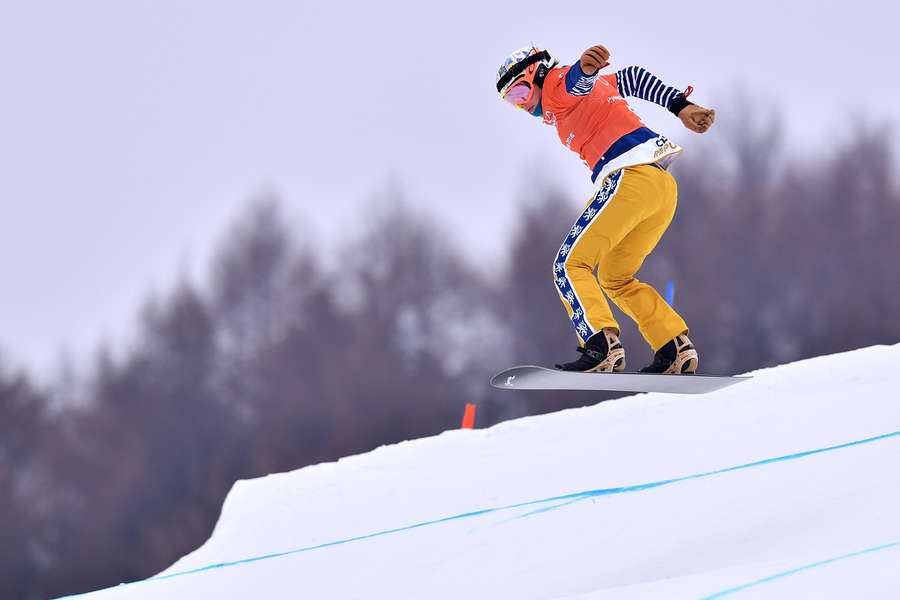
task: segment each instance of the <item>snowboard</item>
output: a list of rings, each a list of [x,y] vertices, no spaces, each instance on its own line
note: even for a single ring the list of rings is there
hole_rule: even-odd
[[[606,391],[655,392],[683,394],[701,394],[710,392],[743,382],[753,378],[748,376],[720,376],[696,374],[692,375],[657,374],[626,372],[618,373],[589,373],[564,371],[531,365],[526,365],[509,368],[495,375],[490,382],[494,388],[513,390],[573,390]]]

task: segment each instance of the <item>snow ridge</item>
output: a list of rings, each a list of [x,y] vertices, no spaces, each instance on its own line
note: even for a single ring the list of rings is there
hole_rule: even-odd
[[[504,598],[589,600],[642,598],[801,597],[890,597],[900,586],[897,553],[900,548],[900,478],[893,467],[900,459],[900,347],[874,347],[758,371],[752,381],[703,396],[639,395],[584,408],[507,422],[489,429],[454,431],[295,471],[235,484],[210,541],[154,578],[72,598],[285,598],[301,596],[337,598]]]
[[[313,546],[247,558],[224,563],[218,563],[186,571],[158,575],[143,581],[125,585],[133,585],[196,574],[212,570],[232,567],[259,561],[282,557],[370,539],[463,519],[549,503],[560,503],[552,506],[525,513],[515,518],[523,518],[558,509],[576,502],[600,496],[638,492],[685,481],[704,478],[779,462],[795,460],[819,454],[886,440],[900,436],[900,430],[885,434],[828,447],[815,449],[757,461],[750,463],[658,481],[628,486],[584,491],[548,498],[528,501],[506,506],[482,509],[388,530],[361,535],[356,537],[329,542]],[[828,560],[764,579],[758,583],[780,577],[805,569],[865,553],[900,545],[900,541]],[[757,584],[753,583],[713,595],[705,598],[715,598]],[[83,596],[68,596],[72,599]]]

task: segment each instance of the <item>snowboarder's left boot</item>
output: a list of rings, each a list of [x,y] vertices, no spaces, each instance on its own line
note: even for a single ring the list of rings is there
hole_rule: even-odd
[[[625,351],[614,330],[603,330],[589,337],[584,346],[576,349],[583,355],[574,361],[556,365],[557,369],[568,371],[595,372],[622,372],[625,367]]]
[[[694,374],[698,366],[698,354],[690,340],[686,335],[678,335],[656,352],[653,363],[640,371],[644,373],[683,374]]]

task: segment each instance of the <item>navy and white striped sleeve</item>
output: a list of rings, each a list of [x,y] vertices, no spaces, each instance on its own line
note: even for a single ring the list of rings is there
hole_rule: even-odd
[[[624,97],[633,96],[655,103],[668,109],[672,106],[672,103],[681,92],[675,88],[664,83],[657,77],[642,67],[636,66],[630,66],[616,72],[619,95]]]
[[[594,75],[590,76],[586,75],[582,69],[580,61],[576,61],[569,69],[566,75],[566,91],[570,94],[576,96],[582,96],[590,93],[599,74],[599,69]]]

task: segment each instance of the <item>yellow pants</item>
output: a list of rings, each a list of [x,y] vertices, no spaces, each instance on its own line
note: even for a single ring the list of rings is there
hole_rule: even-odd
[[[643,165],[624,169],[609,175],[595,193],[558,252],[554,265],[555,284],[582,343],[603,328],[619,328],[603,292],[626,314],[637,323],[641,333],[654,352],[678,335],[689,331],[685,321],[651,286],[636,279],[635,275],[645,259],[653,250],[671,222],[677,205],[677,188],[674,178],[666,171],[653,165]]]

